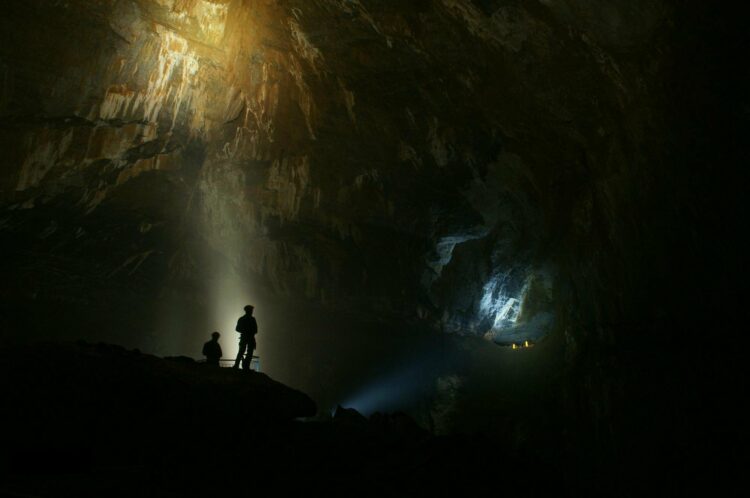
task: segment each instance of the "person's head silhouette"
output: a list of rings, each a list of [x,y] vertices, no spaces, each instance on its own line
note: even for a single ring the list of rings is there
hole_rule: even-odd
[[[244,307],[244,312],[245,310],[246,314],[251,315],[253,314],[254,306],[250,305],[248,305]]]
[[[218,341],[219,337],[220,337],[220,333],[217,331],[216,331],[211,334],[211,336],[213,341]]]

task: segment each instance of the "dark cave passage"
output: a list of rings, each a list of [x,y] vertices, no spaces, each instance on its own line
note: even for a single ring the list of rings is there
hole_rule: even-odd
[[[257,352],[265,374],[314,398],[323,425],[339,404],[374,417],[401,411],[434,435],[481,434],[504,448],[555,468],[570,494],[633,496],[646,489],[686,490],[731,475],[730,455],[701,464],[723,441],[745,441],[730,430],[740,418],[742,347],[723,348],[745,320],[741,283],[747,244],[740,241],[746,217],[743,133],[748,129],[747,70],[734,53],[747,38],[730,8],[664,0],[424,0],[409,2],[362,0],[126,0],[10,1],[0,7],[0,274],[0,341],[5,345],[82,340],[117,344],[162,356],[197,356],[212,330],[220,331],[225,359],[237,353],[236,322],[246,304],[254,304],[259,325]],[[326,437],[317,432],[286,443],[313,451],[302,442]],[[731,423],[715,424],[716,411]]]

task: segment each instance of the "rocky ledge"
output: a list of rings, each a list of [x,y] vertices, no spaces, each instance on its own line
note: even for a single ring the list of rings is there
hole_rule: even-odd
[[[532,457],[500,441],[478,436],[434,436],[403,414],[375,414],[368,419],[351,409],[339,408],[334,416],[316,416],[316,405],[310,398],[259,373],[212,368],[185,357],[163,359],[111,345],[78,343],[56,344],[0,346],[0,380],[8,430],[0,432],[0,496],[154,496],[158,497],[244,495],[260,492],[339,495],[420,496],[438,493],[459,493],[472,489],[488,494],[501,484],[515,495],[539,495],[552,486],[565,494],[550,458]]]

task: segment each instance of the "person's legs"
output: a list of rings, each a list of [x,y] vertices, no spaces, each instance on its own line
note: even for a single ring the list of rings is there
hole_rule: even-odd
[[[250,369],[251,364],[256,344],[254,336],[251,336],[247,342],[247,353],[243,362],[243,369],[248,370]]]
[[[247,346],[247,353],[244,358],[242,364],[242,368],[245,370],[249,370],[253,355],[253,350],[251,346]]]
[[[243,355],[248,344],[247,340],[243,333],[240,337],[239,348],[237,356],[234,364],[234,368],[239,368],[240,364],[240,361],[243,361],[243,368],[244,364]]]

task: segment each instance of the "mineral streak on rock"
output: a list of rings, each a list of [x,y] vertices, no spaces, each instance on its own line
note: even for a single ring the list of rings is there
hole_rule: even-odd
[[[412,3],[400,7],[348,1],[144,0],[75,1],[65,3],[11,2],[3,30],[14,42],[3,44],[2,143],[14,144],[1,177],[4,205],[26,205],[35,197],[81,209],[81,223],[116,212],[123,226],[159,222],[158,236],[133,242],[124,234],[91,235],[94,253],[116,239],[121,247],[136,245],[111,261],[104,250],[99,261],[109,275],[131,257],[151,251],[167,275],[177,247],[192,261],[206,260],[202,244],[234,265],[237,280],[262,282],[272,290],[338,305],[370,298],[386,304],[388,312],[421,317],[461,333],[485,335],[498,320],[481,306],[488,288],[505,278],[508,298],[521,300],[526,279],[559,263],[564,253],[592,234],[592,201],[602,222],[611,226],[615,246],[625,243],[617,234],[632,209],[622,189],[630,181],[624,165],[644,163],[650,136],[639,126],[622,126],[622,122],[661,122],[652,106],[660,75],[659,51],[648,50],[659,21],[670,14],[664,7],[632,8],[621,5],[603,11],[583,1],[502,4],[464,0]],[[553,255],[547,250],[561,223],[570,226],[570,247]],[[47,26],[45,36],[30,35],[31,25]],[[186,232],[201,242],[184,245]],[[603,33],[601,23],[623,27]],[[597,262],[578,274],[596,273]],[[196,286],[206,276],[191,275]]]

